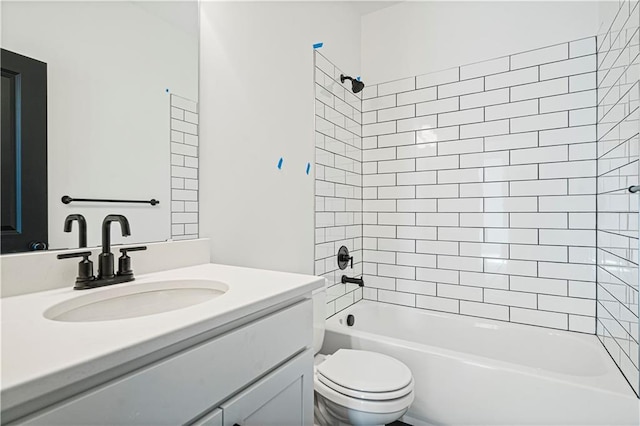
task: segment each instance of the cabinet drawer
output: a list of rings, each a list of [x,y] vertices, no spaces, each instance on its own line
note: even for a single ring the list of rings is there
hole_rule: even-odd
[[[17,422],[21,424],[58,425],[92,425],[99,424],[122,425],[141,424],[170,425],[183,424],[198,416],[238,391],[303,349],[312,345],[312,301],[307,299],[292,306],[279,311],[128,375],[105,384],[59,404],[53,408]]]

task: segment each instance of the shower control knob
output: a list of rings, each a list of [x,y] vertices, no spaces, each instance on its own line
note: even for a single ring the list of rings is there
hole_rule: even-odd
[[[340,270],[344,270],[349,264],[350,262],[350,267],[353,268],[353,257],[349,255],[349,252],[346,246],[341,246],[338,252],[337,258],[338,266]]]

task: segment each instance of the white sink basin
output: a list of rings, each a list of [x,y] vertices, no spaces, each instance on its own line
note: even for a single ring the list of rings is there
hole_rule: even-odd
[[[229,286],[221,282],[209,280],[173,280],[134,284],[121,284],[116,286],[82,291],[78,296],[50,307],[44,313],[45,318],[56,321],[71,322],[84,322],[117,320],[151,315],[181,309],[205,302],[222,295],[229,290]]]

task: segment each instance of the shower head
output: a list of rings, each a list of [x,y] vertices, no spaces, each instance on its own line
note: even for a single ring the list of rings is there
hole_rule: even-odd
[[[352,89],[353,93],[356,93],[361,92],[365,85],[363,82],[353,78],[349,76],[345,76],[341,73],[340,79],[342,84],[346,79],[351,80],[352,84]]]

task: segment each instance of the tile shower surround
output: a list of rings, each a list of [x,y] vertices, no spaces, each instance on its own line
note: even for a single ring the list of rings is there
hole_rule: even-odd
[[[368,87],[363,94],[363,268],[366,285],[363,298],[403,305],[587,333],[595,333],[596,103],[596,39],[592,37],[486,61]]]
[[[597,38],[598,58],[597,190],[598,204],[597,231],[597,335],[637,394],[640,386],[638,340],[638,195],[629,193],[627,187],[640,184],[638,173],[639,88],[640,66],[638,57],[640,45],[639,27],[640,23],[638,1],[620,2],[620,8],[604,34]]]
[[[589,333],[595,332],[596,74],[596,43],[593,37],[438,72],[365,87],[362,98],[362,264],[365,281],[364,298],[391,303]],[[333,127],[317,117],[317,132],[325,136]]]
[[[351,277],[362,275],[362,176],[361,103],[360,94],[355,95],[340,82],[341,71],[316,50],[314,54],[315,94],[315,118],[316,122],[315,141],[316,152],[315,169],[315,216],[315,274],[324,276],[328,280],[327,301],[327,317],[362,299],[362,288],[352,284],[340,284],[341,276],[345,274]],[[337,265],[337,252],[342,245],[346,246],[354,258],[354,267],[340,271]]]
[[[170,128],[171,156],[171,235],[173,240],[192,239],[198,238],[198,169],[199,165],[198,150],[198,110],[196,102],[177,95],[171,94],[171,123]]]

